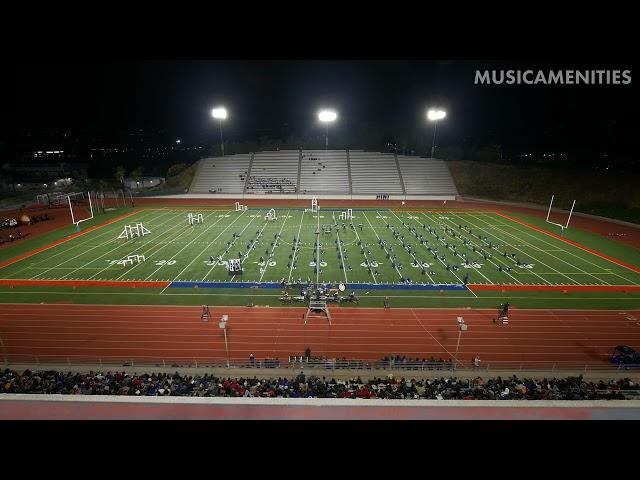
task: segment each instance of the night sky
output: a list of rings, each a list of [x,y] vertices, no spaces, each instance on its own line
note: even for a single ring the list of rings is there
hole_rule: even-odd
[[[475,86],[474,69],[513,68],[569,69],[611,68],[635,70],[630,62],[601,62],[591,61],[546,63],[540,62],[452,61],[354,61],[342,60],[320,61],[230,61],[50,61],[13,61],[2,77],[2,131],[7,143],[15,132],[26,129],[67,128],[116,129],[164,129],[197,143],[210,137],[216,126],[208,114],[212,106],[223,103],[230,112],[224,129],[230,139],[251,140],[263,135],[279,138],[312,133],[319,128],[314,115],[320,106],[335,107],[341,116],[335,128],[344,132],[367,124],[379,126],[382,136],[411,131],[428,136],[432,130],[423,117],[428,106],[443,106],[449,115],[438,127],[439,144],[459,145],[497,143],[508,149],[571,149],[584,147],[630,153],[635,134],[632,130],[638,103],[637,80],[628,86]]]

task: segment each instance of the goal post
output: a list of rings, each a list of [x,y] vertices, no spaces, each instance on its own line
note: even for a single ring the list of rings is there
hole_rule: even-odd
[[[76,194],[66,195],[70,211],[72,222],[76,227],[76,230],[80,230],[79,224],[86,221],[94,218],[94,214],[90,191],[87,193],[88,199],[90,212],[90,216],[82,219],[76,220],[74,213],[72,204],[71,200],[71,196]]]
[[[575,206],[576,200],[574,199],[567,219],[566,224],[557,223],[549,220],[555,196],[556,195],[552,195],[551,198],[547,215],[545,222],[557,226],[561,228],[562,232],[568,228],[572,215]]]

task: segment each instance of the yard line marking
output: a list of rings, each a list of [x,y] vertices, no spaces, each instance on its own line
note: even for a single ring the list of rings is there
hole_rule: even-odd
[[[334,221],[334,225],[336,229],[337,240],[338,244],[342,268],[344,274],[345,280],[345,286],[348,285],[346,270],[344,263],[343,252],[342,254],[341,244],[338,225],[336,220],[335,217],[335,210],[332,215]]]
[[[516,239],[529,247],[537,250],[542,251],[539,247],[528,242],[527,242],[518,236],[510,233],[504,232],[508,235]],[[584,273],[586,273],[584,270],[550,253],[546,254]],[[589,274],[597,280],[606,284],[610,284],[608,282],[604,281],[596,276]],[[486,221],[481,217],[477,215],[473,215],[473,218],[478,218],[479,221],[486,223]],[[558,273],[561,273],[556,269],[550,266],[550,268]],[[527,233],[526,231],[518,230],[518,232],[522,232]],[[567,278],[572,278],[565,275],[561,274]]]
[[[456,277],[460,284],[461,284],[465,283],[458,276],[454,271],[450,270],[449,273],[453,274]],[[396,215],[395,212],[391,211],[391,212],[401,223],[403,222],[401,218]],[[446,265],[443,260],[441,260],[439,256],[437,258],[442,264],[446,266]],[[421,223],[418,220],[414,218],[413,220],[419,224]],[[431,218],[424,214],[423,214],[426,218]],[[472,294],[473,293],[476,297],[475,293],[470,290]]]
[[[357,232],[357,225],[356,227],[355,225],[353,229],[356,235],[357,239],[360,243],[361,247],[361,250],[364,252],[364,246]],[[375,284],[377,284],[378,283],[373,271],[372,271],[370,266],[367,268],[370,272]],[[367,265],[370,265],[368,259],[367,255],[368,254],[364,253],[365,261],[366,261]],[[353,220],[352,218],[351,223],[353,225]],[[366,219],[366,213],[365,215],[363,211],[363,216],[364,214]]]
[[[42,275],[47,272],[78,258],[80,256],[92,251],[97,248],[105,246],[113,242],[111,241],[107,241],[97,246],[83,251],[79,254],[60,263],[55,266],[48,269],[31,278],[36,280],[38,276]],[[86,266],[92,263],[96,260],[103,257],[108,254],[124,245],[119,244],[113,248],[109,250],[104,254],[92,260],[88,263],[83,266]],[[67,276],[73,272],[71,272],[59,279],[63,279]],[[154,217],[148,221],[150,222],[156,219]],[[158,226],[159,226],[167,222],[161,222]],[[155,224],[152,228],[156,228]]]
[[[173,244],[173,241],[165,242],[162,241],[154,243],[149,250],[143,252],[146,258],[150,258],[161,250],[168,246]],[[137,262],[137,264],[116,278],[117,281],[126,275],[136,268],[142,264]],[[186,232],[190,233],[194,230],[187,227],[183,232],[176,237],[177,239]],[[177,225],[162,233],[162,235],[169,233],[172,229],[177,227],[182,226],[182,224],[177,224]],[[209,219],[216,212],[210,212],[203,218]],[[155,246],[156,248],[159,244],[162,245],[150,254],[149,254]]]
[[[120,261],[125,258],[129,255],[134,255],[136,251],[142,248],[146,245],[153,242],[150,237],[145,243],[143,237],[136,237],[140,239],[141,245],[130,245],[128,240],[124,243],[119,243],[113,248],[101,255],[88,262],[85,266],[89,265],[99,259],[121,248],[126,248],[130,251],[123,257],[119,258]],[[173,220],[174,218],[170,217],[156,225],[155,224],[150,228],[158,228],[164,225]],[[88,281],[92,279],[96,276],[103,271],[107,270],[111,265],[108,265],[100,271],[88,278]],[[73,271],[60,278],[64,280],[67,275],[71,275]],[[133,251],[130,249],[133,248]]]
[[[212,244],[230,227],[245,214],[249,210],[245,210],[234,220],[229,224],[203,249],[201,253],[196,256],[185,266],[171,282],[176,281],[179,277],[191,264],[205,252],[208,247]],[[172,256],[171,259],[172,260],[180,253],[198,238],[208,231],[209,229],[213,227],[218,223],[226,217],[222,216],[214,223],[194,238],[192,241],[188,243]],[[153,275],[163,267],[161,265],[153,272],[147,277],[147,279]]]
[[[444,266],[445,264],[436,254],[436,259],[440,261]],[[397,216],[394,212],[392,212],[396,217],[399,221],[403,222],[403,220]],[[422,215],[423,215],[430,220],[432,220],[431,217],[427,216],[426,214],[422,213]],[[456,274],[456,277],[461,284],[462,282]],[[419,224],[421,224],[417,219],[413,219]],[[454,274],[452,273],[454,272],[450,271],[448,272]],[[444,271],[447,272],[446,268]],[[425,245],[420,244],[423,246]]]
[[[640,268],[622,261],[611,256],[602,253],[574,241],[565,238],[520,220],[498,212],[492,212],[499,217],[505,218],[515,223],[527,226],[528,228],[561,241],[563,243],[568,244],[593,255],[607,260],[612,263],[630,270],[636,273],[640,273]]]
[[[234,239],[227,247],[222,254],[217,257],[218,258],[226,255],[229,251],[235,244],[239,237],[234,237]],[[252,224],[255,219],[259,217],[259,215],[255,215],[249,218],[252,218],[241,230],[239,235],[242,235],[247,228]],[[209,270],[202,279],[202,281],[205,281],[207,276],[209,275],[218,264],[221,264],[217,258],[216,260]],[[262,230],[267,226],[265,221],[265,225]],[[236,276],[234,274],[231,280]],[[242,259],[241,262],[242,264]]]
[[[427,262],[419,262],[414,252],[410,253],[410,254],[414,260],[420,264],[423,269],[422,264]],[[425,273],[434,286],[435,284],[436,283],[432,277],[428,272],[426,268],[425,271]],[[382,215],[377,210],[378,218],[379,216],[382,222]]]
[[[558,271],[543,262],[524,252],[517,247],[509,245],[510,247],[515,249],[529,257],[533,259],[537,262],[557,272]],[[458,215],[452,214],[457,218],[465,221],[484,232],[489,234],[495,237],[496,236],[488,232],[484,229],[478,226],[467,219]],[[531,272],[547,284],[551,285],[552,283],[539,275],[535,272]],[[573,279],[565,275],[570,281],[570,282],[574,283]],[[500,251],[500,248],[496,246],[496,250]]]
[[[480,270],[480,269],[474,266],[472,262],[471,264],[472,268],[484,278],[491,284],[495,284],[495,283],[484,275]],[[444,241],[444,239],[440,239],[440,242],[445,245],[446,245],[447,242]],[[478,255],[479,257],[479,252]]]
[[[87,237],[82,237],[82,241],[78,243],[74,243],[74,239],[69,240],[53,247],[57,251],[53,255],[47,256],[41,260],[31,264],[28,266],[37,265],[49,261],[53,258],[76,249],[106,235],[113,234],[112,231],[119,227],[112,226],[121,221],[129,219],[137,215],[143,215],[147,213],[146,211],[142,210],[138,212],[136,212],[129,216],[121,219],[109,225],[105,225],[96,231],[100,233],[94,236],[88,234]],[[7,276],[6,278],[11,278],[23,272],[27,267],[25,267]],[[73,245],[68,248],[58,250],[56,247],[64,245]],[[116,240],[113,239],[95,246],[97,247],[105,245]],[[44,250],[33,255],[34,257],[48,250]],[[28,260],[26,258],[20,261]]]
[[[379,241],[380,239],[375,229],[369,220],[367,216],[365,211],[363,211],[363,215],[365,219],[374,233],[374,234]],[[399,275],[402,281],[404,278],[402,274],[397,267],[393,267]],[[388,253],[386,247],[384,249],[385,253]],[[379,216],[379,212],[376,211],[376,212]],[[364,246],[361,247],[364,249]]]
[[[502,270],[516,282],[516,283],[521,284],[523,283],[517,279],[507,271]],[[496,262],[493,261],[493,255],[488,259],[494,266],[498,266]],[[507,266],[507,264],[502,262],[499,257],[496,257],[497,259],[502,265]],[[444,219],[444,221],[448,221],[449,222],[455,227],[455,223],[451,220]],[[474,241],[471,241],[472,245],[474,246],[481,247],[482,249],[481,245],[476,244]],[[452,237],[455,239],[457,238],[459,243],[463,243],[459,237]],[[448,232],[447,235],[449,235]]]
[[[317,231],[316,240],[317,244],[315,249],[316,257],[316,267],[315,265],[316,273],[316,285],[320,284],[319,283],[319,279],[320,265],[319,258],[321,246],[320,243],[320,236],[319,232],[320,222],[320,211],[318,208],[316,213],[317,219],[317,228],[316,233]]]
[[[261,282],[267,269],[269,264],[269,260],[272,256],[275,249],[278,245],[278,241],[285,224],[289,217],[289,214],[290,210],[288,210],[281,227],[277,237],[272,248],[271,255],[270,253],[269,258],[266,259],[261,276],[260,277],[259,282]],[[316,267],[319,272],[319,266],[316,262]],[[318,214],[318,222],[319,220],[319,212]]]
[[[151,238],[145,243],[121,256],[118,262],[126,259],[130,255],[136,255],[138,251],[147,259],[151,257],[160,250],[170,244],[166,243],[154,252],[152,251],[160,244],[165,242],[156,242],[156,237],[152,239]],[[103,268],[92,276],[87,279],[90,280],[113,266],[118,266],[117,262],[114,264],[110,264]],[[128,274],[137,267],[143,264],[139,262],[127,270],[125,265],[125,272],[115,279],[117,280],[123,276]],[[160,237],[166,234],[170,234],[172,230],[183,225],[176,223],[175,225],[157,235],[161,236]],[[142,251],[142,248],[148,245],[150,245],[147,250]],[[179,237],[182,234],[178,234]]]
[[[257,250],[257,242],[259,238],[257,238],[255,243],[254,244],[254,245],[247,254],[247,256],[241,259],[241,264],[243,264],[249,257],[253,251]],[[258,233],[262,234],[269,222],[265,220],[265,224],[263,227]],[[234,281],[236,274],[234,274],[231,279],[231,281]],[[261,213],[260,216],[262,215]]]
[[[294,246],[294,252],[293,257],[291,263],[289,275],[287,283],[290,283],[292,275],[292,272],[298,250],[298,246],[300,242],[300,237],[301,227],[303,222],[305,211],[303,210],[300,223],[299,228],[296,239],[296,242]]]
[[[599,265],[594,263],[589,260],[570,251],[560,248],[559,250],[575,257],[596,267],[606,271],[612,269],[607,269]],[[634,284],[634,282],[623,276],[619,274],[614,272],[613,274],[626,281],[631,284]],[[542,237],[538,239],[544,243],[550,246],[556,246],[551,243],[545,240]],[[538,238],[533,235],[526,230],[519,230],[534,238]],[[597,256],[615,265],[619,265],[605,258]],[[581,249],[592,255],[595,255],[587,250]],[[531,228],[526,225],[523,225],[529,229]],[[517,223],[514,225],[508,225],[515,227]],[[504,223],[501,225],[507,225],[509,224]],[[599,275],[603,273],[598,272]],[[500,218],[506,218],[505,216]]]
[[[378,239],[380,242],[380,238],[377,233],[375,229],[372,225],[365,213],[363,213],[364,216],[367,221]],[[401,278],[401,280],[404,280],[404,278],[397,267],[394,267],[396,271],[397,271]],[[383,217],[382,216],[379,211],[376,211],[376,213],[379,217]],[[383,250],[387,253],[388,253],[386,247],[383,246]],[[414,255],[410,255],[415,259],[413,260],[416,260]]]

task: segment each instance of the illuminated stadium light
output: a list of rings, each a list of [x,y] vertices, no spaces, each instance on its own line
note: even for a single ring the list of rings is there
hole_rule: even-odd
[[[224,157],[224,145],[222,129],[222,120],[226,119],[228,115],[226,108],[222,107],[217,107],[212,109],[211,113],[212,117],[219,120],[220,142],[221,153]]]
[[[222,120],[227,118],[227,110],[223,107],[218,107],[213,109],[212,109],[211,113],[213,118],[217,119]]]
[[[333,122],[337,119],[337,113],[332,110],[321,110],[318,114],[318,119],[325,124],[326,129],[325,130],[325,149],[328,150],[328,134],[329,124]]]
[[[336,120],[337,118],[337,114],[335,111],[329,110],[323,110],[318,113],[318,119],[322,122],[332,122]]]
[[[437,126],[438,121],[444,119],[446,116],[446,111],[439,109],[432,109],[434,108],[428,110],[426,115],[428,120],[434,122],[434,130],[432,144],[431,154],[431,158],[434,158],[435,148],[435,142]]]
[[[429,109],[427,113],[427,118],[431,121],[435,121],[440,120],[446,117],[446,111],[437,109]]]

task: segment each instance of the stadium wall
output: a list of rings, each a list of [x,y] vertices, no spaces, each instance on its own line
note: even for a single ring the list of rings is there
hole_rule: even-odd
[[[530,401],[426,400],[378,400],[324,399],[248,398],[238,399],[219,397],[149,397],[85,396],[5,394],[0,396],[0,419],[7,420],[85,419],[98,420],[156,419],[225,420],[543,420],[640,420],[640,401],[632,400],[576,401]]]
[[[220,193],[216,194],[182,194],[174,195],[154,196],[154,198],[175,199],[224,199],[247,200],[264,200],[277,199],[300,200],[311,200],[314,196],[320,200],[343,200],[347,199],[358,200],[375,200],[375,195],[332,195],[288,194],[225,194]],[[408,195],[399,194],[395,195],[391,195],[388,201],[397,200],[432,200],[436,201],[453,200],[457,199],[455,195]]]

